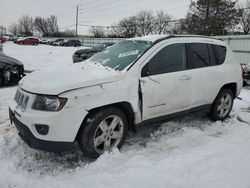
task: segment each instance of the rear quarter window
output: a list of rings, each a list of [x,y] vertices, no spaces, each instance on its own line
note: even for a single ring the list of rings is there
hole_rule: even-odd
[[[216,64],[219,65],[220,65],[224,63],[226,57],[227,49],[225,46],[214,45],[214,48],[216,52],[216,61],[217,59]]]
[[[191,43],[190,42],[189,47],[191,54],[192,58],[192,62],[190,66],[190,68],[200,68],[204,67],[211,66],[210,62],[210,58],[208,48],[208,44],[204,43]]]

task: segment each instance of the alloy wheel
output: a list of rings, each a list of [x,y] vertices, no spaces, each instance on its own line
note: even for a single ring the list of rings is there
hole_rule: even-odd
[[[121,141],[123,137],[124,129],[124,125],[122,120],[119,116],[115,115],[113,115],[104,119],[98,126],[95,132],[94,137],[94,147],[97,153],[101,154],[112,149],[113,148],[117,147]]]
[[[231,108],[232,104],[232,99],[230,95],[231,94],[225,93],[221,98],[218,105],[217,110],[218,115],[220,118],[224,118],[229,112]]]

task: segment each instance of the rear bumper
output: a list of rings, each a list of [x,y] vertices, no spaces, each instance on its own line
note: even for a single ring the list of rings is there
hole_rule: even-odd
[[[15,114],[13,113],[11,109],[9,109],[9,117],[11,122],[13,122],[17,129],[19,133],[18,133],[21,138],[32,148],[40,150],[48,151],[53,152],[57,152],[68,151],[72,149],[74,144],[74,142],[64,142],[48,141],[39,139],[35,137],[26,125],[25,125],[16,118],[15,119]]]

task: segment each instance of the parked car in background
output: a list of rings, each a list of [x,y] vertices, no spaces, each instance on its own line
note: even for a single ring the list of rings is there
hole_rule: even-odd
[[[12,35],[4,35],[3,37],[6,41],[10,41],[12,37]]]
[[[112,46],[115,43],[111,42],[105,42],[107,43],[102,43],[94,46],[90,48],[77,50],[73,55],[73,62],[75,63],[83,61],[87,59],[97,53],[97,52],[101,52],[102,51],[108,47]]]
[[[3,37],[0,37],[0,41],[1,43],[5,43],[6,41],[7,40]]]
[[[23,37],[25,38],[21,38],[17,39],[16,43],[18,44],[25,45],[38,45],[39,43],[39,39],[34,37]]]
[[[138,38],[133,38],[118,43],[105,50],[94,55],[83,64],[76,64],[66,67],[58,68],[56,72],[39,72],[30,75],[21,80],[14,99],[10,103],[10,120],[14,122],[21,138],[31,147],[42,150],[55,151],[69,150],[77,141],[80,148],[87,157],[96,158],[105,152],[122,146],[128,131],[136,131],[136,126],[165,121],[171,118],[198,111],[208,112],[209,116],[214,120],[224,120],[229,116],[235,99],[241,92],[243,80],[241,66],[226,43],[222,41],[202,36],[155,35]]]
[[[17,43],[17,41],[23,39],[23,37],[13,37],[13,43]]]
[[[56,46],[60,46],[61,42],[65,40],[63,39],[55,39],[51,44],[51,45]]]
[[[40,44],[46,44],[46,43],[48,39],[39,39]]]
[[[80,40],[74,39],[68,39],[64,40],[64,41],[62,45],[64,46],[68,46],[69,47],[70,46],[77,47],[81,46],[81,44]]]
[[[25,75],[24,72],[24,67],[22,63],[18,60],[14,58],[8,56],[2,53],[0,53],[0,86],[4,85],[2,84],[7,84],[11,82],[15,82],[16,83]]]
[[[58,39],[53,38],[49,40],[48,39],[48,44],[51,45]]]
[[[45,39],[44,44],[49,45],[51,43],[52,39]]]
[[[243,72],[243,77],[244,81],[243,85],[245,86],[250,85],[250,63],[248,64],[242,64]]]
[[[65,43],[67,39],[65,39],[63,40],[59,42],[58,41],[58,46],[63,46],[64,45],[64,41]]]

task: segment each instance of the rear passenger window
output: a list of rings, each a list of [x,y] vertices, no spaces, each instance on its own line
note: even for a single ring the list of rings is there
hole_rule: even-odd
[[[227,50],[225,46],[214,45],[215,48],[217,53],[217,65],[220,65],[224,63],[226,55],[226,52]]]
[[[210,66],[210,59],[208,50],[208,46],[207,44],[199,43],[193,43],[189,45],[191,48],[192,61],[190,69],[191,68],[201,68],[203,67]]]

